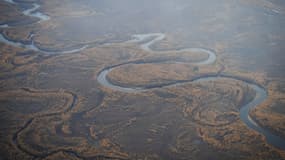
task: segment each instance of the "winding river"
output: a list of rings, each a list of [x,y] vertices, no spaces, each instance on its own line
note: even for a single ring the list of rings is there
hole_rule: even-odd
[[[266,139],[268,143],[280,149],[285,150],[285,140],[282,138],[276,135],[269,130],[260,126],[251,118],[249,114],[250,110],[254,108],[263,102],[267,97],[267,91],[261,86],[249,80],[243,78],[219,74],[215,75],[206,76],[188,80],[175,82],[161,85],[144,88],[126,87],[117,85],[110,82],[107,78],[108,73],[117,67],[128,64],[138,64],[138,62],[130,62],[107,67],[100,72],[97,77],[98,82],[103,86],[110,88],[117,91],[129,93],[142,92],[151,90],[156,88],[173,87],[178,85],[182,85],[188,83],[195,83],[211,81],[218,80],[221,78],[225,78],[237,80],[241,81],[250,87],[255,90],[256,94],[255,98],[250,102],[242,107],[240,110],[240,119],[250,128],[258,132],[263,135]],[[216,54],[212,51],[202,48],[190,48],[178,50],[168,51],[155,51],[150,48],[155,43],[159,42],[165,38],[165,34],[161,33],[151,33],[149,34],[139,34],[133,35],[133,39],[124,43],[139,43],[141,48],[142,49],[148,52],[157,53],[166,53],[173,52],[177,53],[188,52],[203,52],[208,54],[208,58],[202,61],[193,63],[191,64],[200,65],[207,65],[215,63],[216,59]],[[88,45],[84,45],[81,47],[75,49],[59,51],[47,51],[42,49],[35,45],[34,38],[34,34],[29,35],[31,40],[29,44],[11,40],[1,33],[0,36],[0,42],[13,46],[44,53],[49,54],[56,54],[73,53],[81,51],[89,47]],[[50,18],[49,16],[38,11],[37,11],[40,7],[40,5],[36,3],[33,3],[31,8],[22,11],[23,14],[27,16],[35,17],[39,19],[38,23],[49,20]],[[26,123],[24,127],[17,132],[14,136],[15,143],[17,143],[17,138],[19,133],[29,125],[34,120],[32,119]],[[19,5],[21,4],[12,0],[4,0],[13,5]],[[1,24],[0,28],[4,28],[13,27],[7,24]],[[74,106],[74,101],[70,108]],[[139,62],[142,63],[148,63],[146,62]],[[71,152],[70,150],[65,152]],[[21,148],[20,146],[17,147]]]
[[[81,47],[73,49],[68,50],[50,51],[39,48],[35,43],[33,38],[34,36],[32,33],[30,36],[31,40],[29,44],[25,44],[21,42],[19,42],[12,40],[9,39],[1,33],[0,36],[0,42],[2,42],[9,45],[16,47],[25,49],[30,50],[47,54],[66,54],[79,52],[89,47],[89,45],[87,44],[81,46]]]
[[[112,156],[102,155],[98,155],[91,157],[85,157],[74,151],[70,149],[59,149],[44,153],[40,154],[36,154],[26,149],[19,141],[19,135],[26,129],[31,125],[36,118],[48,117],[53,116],[60,115],[64,113],[70,112],[73,107],[77,104],[77,95],[71,92],[66,91],[66,93],[68,93],[72,95],[72,103],[64,110],[60,112],[50,113],[35,116],[27,120],[23,126],[13,134],[12,140],[15,146],[20,150],[28,155],[29,155],[34,159],[43,159],[49,156],[62,152],[76,157],[79,159],[114,159],[114,157]],[[81,51],[89,47],[89,45],[83,45],[82,47],[69,50],[53,51],[47,51],[42,49],[35,45],[34,38],[35,34],[30,34],[29,37],[30,41],[28,44],[20,41],[16,41],[8,39],[1,31],[0,36],[0,42],[2,42],[8,45],[38,52],[49,54],[58,54],[73,53]],[[31,5],[34,6],[23,11],[22,10],[22,14],[28,16],[35,17],[39,19],[38,23],[49,20],[51,18],[47,15],[36,11],[40,8],[40,4],[34,3]],[[13,5],[21,5],[21,4],[12,0],[4,0],[7,2]],[[11,26],[8,24],[2,24],[1,23],[0,28],[10,28],[15,26]],[[38,92],[42,92],[40,91],[34,91],[28,88],[23,88],[22,90],[33,93]],[[123,158],[117,157],[115,157],[116,159],[123,160]],[[53,91],[45,91],[45,93],[48,92],[55,92]],[[0,159],[2,158],[0,155]]]
[[[97,77],[97,81],[103,86],[121,92],[132,93],[148,91],[156,88],[173,87],[178,85],[182,85],[186,83],[195,83],[219,80],[221,78],[225,78],[242,81],[245,84],[252,88],[256,93],[256,95],[252,101],[240,108],[240,119],[250,128],[256,131],[266,137],[267,143],[272,145],[280,149],[285,150],[285,139],[282,138],[276,135],[267,129],[263,128],[259,125],[251,118],[249,114],[251,110],[263,102],[267,97],[267,91],[261,86],[255,83],[254,81],[248,80],[244,78],[226,75],[219,74],[200,77],[183,81],[178,81],[161,85],[143,88],[131,87],[127,87],[114,84],[107,79],[108,73],[117,67],[128,64],[139,64],[136,62],[128,62],[130,63],[125,63],[107,67],[100,72]],[[174,52],[172,51],[155,51],[151,49],[151,45],[155,43],[164,39],[166,34],[158,33],[151,34],[146,34],[134,35],[132,40],[125,42],[128,43],[140,43],[140,48],[148,52],[157,53],[163,53]],[[209,50],[201,48],[188,48],[186,49],[178,50],[174,50],[176,53],[188,51],[197,51],[206,53],[209,55],[207,59],[199,62],[193,63],[191,64],[200,65],[206,65],[214,63],[216,60],[216,54]],[[139,62],[142,63],[148,63],[146,62]]]
[[[41,12],[37,11],[40,7],[40,5],[36,3],[32,3],[33,8],[29,8],[23,11],[22,12],[23,15],[37,18],[40,20],[38,21],[37,22],[37,23],[41,23],[40,22],[49,20],[50,18],[49,16]],[[21,3],[16,2],[13,0],[5,0],[5,2],[15,5],[21,5]],[[2,28],[13,27],[8,24],[2,24],[1,26],[0,24],[0,28]]]
[[[35,44],[34,39],[35,35],[33,34],[32,34],[28,37],[31,39],[29,43],[27,44],[20,42],[12,40],[8,38],[2,33],[0,35],[0,42],[2,42],[4,43],[12,46],[34,51],[43,53],[48,54],[63,54],[74,53],[79,52],[89,47],[88,43],[77,48],[65,50],[54,51],[50,51],[42,49]],[[41,6],[39,4],[35,3],[32,4],[33,7],[22,11],[22,14],[26,16],[34,17],[39,19],[40,20],[36,22],[38,23],[42,23],[41,22],[49,20],[50,18],[49,16],[41,12],[37,11]],[[12,0],[4,0],[7,2],[14,5],[21,5],[21,4]],[[2,24],[1,26],[0,24],[0,28],[7,28],[12,27],[14,26],[9,26],[9,24]]]

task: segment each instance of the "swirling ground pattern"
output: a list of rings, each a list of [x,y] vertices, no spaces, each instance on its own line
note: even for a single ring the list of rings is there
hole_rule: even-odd
[[[253,83],[253,81],[244,78],[220,74],[192,79],[165,84],[146,88],[140,88],[124,87],[115,85],[108,81],[106,77],[111,70],[119,66],[130,64],[137,64],[137,62],[125,62],[125,63],[107,67],[100,72],[97,79],[100,84],[106,87],[122,92],[132,93],[135,92],[141,92],[148,91],[155,88],[171,87],[188,83],[202,82],[212,80],[217,80],[222,77],[225,78],[239,80],[253,88],[257,94],[255,98],[249,103],[242,108],[240,112],[240,118],[251,128],[265,135],[269,143],[278,147],[285,150],[284,140],[274,135],[273,134],[257,125],[248,115],[250,109],[256,106],[266,99],[266,91],[262,87],[258,85]],[[35,116],[27,120],[23,126],[13,135],[13,142],[16,147],[28,155],[29,155],[35,159],[41,158],[45,158],[52,155],[62,152],[76,157],[80,159],[124,159],[124,158],[101,155],[98,155],[94,157],[86,157],[80,154],[75,151],[67,149],[60,149],[40,154],[35,154],[31,152],[24,147],[19,142],[19,135],[29,127],[37,118],[50,117],[56,116],[61,114],[70,112],[75,106],[77,102],[77,95],[71,92],[65,91],[64,92],[71,95],[72,101],[68,107],[62,111],[53,113],[43,114]],[[172,52],[178,53],[183,52],[193,52],[197,51],[207,53],[208,57],[205,61],[198,62],[192,64],[199,65],[208,65],[214,63],[216,59],[215,53],[209,50],[201,48],[190,48],[181,50],[167,51],[155,51],[151,49],[151,45],[160,41],[165,38],[165,34],[159,33],[149,34],[134,35],[132,40],[125,42],[128,43],[143,43],[139,46],[144,50],[149,52],[162,54]],[[64,51],[49,52],[41,49],[35,45],[33,39],[34,35],[32,33],[30,36],[31,40],[30,44],[25,44],[18,42],[13,41],[8,39],[5,35],[1,34],[0,37],[0,41],[13,46],[35,51],[49,54],[53,53],[57,54],[72,53],[81,51],[87,48],[88,44],[76,49]],[[32,8],[27,9],[23,11],[23,15],[39,18],[38,23],[49,20],[50,17],[42,13],[37,11],[41,6],[35,3],[34,3]],[[47,92],[58,92],[56,91],[43,91],[35,90],[28,88],[22,88],[26,92],[34,93]],[[9,24],[2,24],[0,27],[5,28],[10,27]],[[18,5],[15,1],[5,0],[14,5]],[[146,41],[151,38],[153,40]],[[148,63],[147,61],[142,63]],[[199,112],[198,110],[193,112]]]
[[[72,156],[76,157],[79,159],[117,159],[119,160],[124,158],[113,156],[104,155],[99,154],[90,157],[86,157],[77,153],[77,152],[70,149],[58,149],[48,152],[44,152],[40,154],[36,154],[30,151],[21,143],[19,141],[19,135],[26,130],[29,126],[33,124],[36,119],[48,117],[53,117],[68,113],[77,105],[77,95],[71,92],[62,90],[58,91],[35,90],[30,88],[21,88],[25,92],[36,94],[51,93],[62,93],[69,94],[72,98],[69,106],[65,109],[61,111],[43,114],[40,114],[28,119],[23,126],[14,133],[12,140],[15,146],[24,153],[30,156],[34,159],[43,159],[58,153],[65,153]],[[54,51],[50,51],[44,50],[38,47],[34,42],[34,33],[29,36],[30,40],[29,44],[11,40],[2,33],[0,35],[0,41],[6,44],[14,47],[26,49],[26,50],[38,52],[46,54],[65,54],[79,52],[89,47],[88,43],[81,46],[81,47],[69,50]],[[49,16],[41,12],[37,11],[40,7],[40,5],[36,3],[32,3],[32,8],[28,8],[22,11],[23,15],[38,18],[37,24],[44,21],[48,21],[50,18]],[[5,1],[14,5],[20,6],[22,4],[11,0],[5,0]],[[15,27],[8,24],[0,24],[0,28],[10,28]],[[11,78],[10,76],[5,78]]]

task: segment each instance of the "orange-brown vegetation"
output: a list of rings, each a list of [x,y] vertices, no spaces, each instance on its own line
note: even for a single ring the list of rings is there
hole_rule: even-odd
[[[195,82],[189,82],[174,86],[159,87],[136,93],[125,93],[101,86],[96,80],[97,76],[104,68],[119,65],[108,74],[108,78],[112,83],[130,87],[144,87],[149,85],[153,86],[181,80],[190,80],[201,76],[222,74],[235,76],[254,81],[268,90],[268,99],[253,110],[250,115],[262,126],[271,130],[281,136],[285,137],[284,85],[281,80],[273,80],[264,72],[246,72],[239,69],[239,65],[250,65],[252,61],[240,62],[235,59],[228,60],[227,53],[223,53],[231,42],[216,42],[212,45],[217,54],[217,62],[213,64],[200,66],[194,63],[208,58],[208,54],[187,52],[183,53],[168,52],[163,54],[158,52],[154,53],[148,52],[140,48],[139,44],[127,43],[120,43],[101,45],[109,40],[114,40],[117,36],[109,35],[94,37],[91,31],[86,31],[89,36],[76,36],[81,34],[68,29],[63,24],[66,19],[72,20],[88,16],[97,16],[98,12],[87,5],[77,6],[78,2],[63,1],[43,1],[40,10],[45,12],[51,16],[51,21],[35,24],[30,22],[33,18],[24,18],[17,7],[4,2],[0,2],[1,22],[13,24],[20,19],[26,19],[22,23],[31,25],[12,28],[1,28],[5,36],[16,41],[30,42],[29,35],[35,33],[35,43],[43,49],[62,50],[79,46],[89,43],[90,47],[78,53],[51,55],[30,51],[0,43],[0,105],[0,158],[13,159],[120,159],[202,159],[285,159],[285,153],[268,144],[263,136],[248,128],[239,118],[239,109],[254,98],[256,92],[241,81],[230,78],[219,78],[215,80]],[[185,48],[186,43],[176,39],[179,35],[178,31],[162,41],[151,46],[155,50],[165,50]],[[209,30],[213,32],[227,27],[219,25],[209,27],[205,25],[199,29],[204,31]],[[266,1],[266,8],[277,9]],[[217,19],[206,19],[205,24]],[[205,45],[201,42],[197,42],[198,46]],[[248,34],[234,35],[242,37]]]
[[[285,137],[285,106],[285,99],[284,92],[281,91],[277,83],[273,81],[268,86],[268,99],[263,103],[252,111],[251,114],[257,121],[258,123],[266,128],[268,128],[274,132],[278,135],[282,137]]]
[[[174,51],[171,55],[171,53],[160,55],[156,54],[142,59],[146,62],[142,64],[130,64],[122,65],[112,70],[107,76],[107,77],[112,83],[117,84],[124,86],[144,87],[146,86],[157,85],[172,82],[179,80],[190,80],[194,78],[202,75],[206,75],[215,74],[222,68],[218,65],[210,66],[199,66],[195,65],[195,62],[199,62],[203,60],[203,59],[207,59],[207,54],[195,53],[196,52],[190,53],[186,53],[177,54],[176,55]],[[164,58],[158,58],[162,56]]]

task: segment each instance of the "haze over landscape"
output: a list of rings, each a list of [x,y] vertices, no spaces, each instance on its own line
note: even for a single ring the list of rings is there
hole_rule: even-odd
[[[233,160],[278,160],[285,159],[285,0],[279,0],[123,0],[0,0],[0,160],[24,159],[68,159],[169,160]]]

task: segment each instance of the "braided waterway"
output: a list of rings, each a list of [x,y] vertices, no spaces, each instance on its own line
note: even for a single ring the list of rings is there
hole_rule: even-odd
[[[32,3],[32,8],[28,8],[28,9],[22,11],[22,14],[26,16],[34,17],[39,19],[40,20],[36,22],[39,23],[40,23],[40,22],[49,20],[50,18],[49,16],[39,11],[36,11],[41,7],[40,5],[36,3]],[[16,2],[13,0],[5,0],[5,2],[7,2],[13,5],[20,5],[21,3]],[[12,27],[8,24],[2,24],[1,23],[0,28],[3,28]]]
[[[113,159],[124,160],[124,158],[113,156],[104,155],[98,154],[90,157],[86,157],[82,155],[71,149],[57,149],[37,154],[36,154],[25,148],[21,142],[19,142],[19,137],[22,132],[27,129],[33,123],[35,119],[40,118],[56,116],[69,112],[76,106],[77,102],[77,95],[72,92],[64,91],[72,96],[72,101],[70,105],[62,111],[57,112],[53,113],[48,113],[32,117],[27,120],[22,127],[19,128],[13,135],[12,141],[15,146],[24,153],[32,157],[32,159],[43,159],[49,156],[62,152],[75,157],[79,159]],[[89,47],[89,44],[84,44],[77,48],[72,49],[68,50],[50,51],[42,49],[35,44],[34,39],[34,34],[29,35],[30,42],[24,42],[12,40],[7,37],[2,33],[0,33],[0,42],[4,43],[11,46],[25,49],[47,54],[62,54],[79,52]],[[44,21],[48,21],[50,18],[49,16],[37,10],[41,7],[40,4],[32,3],[32,8],[29,8],[22,11],[22,14],[26,16],[35,17],[39,19],[36,23],[40,23]],[[22,88],[24,91],[32,93],[38,93],[45,92],[43,93],[54,92],[58,91],[38,91],[28,88]],[[12,5],[16,5],[21,7],[21,3],[25,3],[23,2],[19,3],[13,0],[4,0]],[[0,27],[1,29],[16,27],[8,24],[1,24]],[[2,158],[0,155],[0,159]]]
[[[30,34],[29,39],[30,37],[30,41],[29,43],[25,43],[18,41],[17,41],[10,39],[2,33],[0,35],[0,42],[16,47],[43,53],[48,54],[63,54],[74,53],[79,52],[89,47],[89,45],[87,44],[83,44],[78,47],[70,49],[56,50],[49,50],[43,49],[37,46],[34,41],[34,34]],[[26,16],[34,17],[40,19],[36,22],[38,23],[42,23],[41,22],[50,20],[50,17],[47,15],[37,10],[41,7],[40,4],[34,3],[32,3],[32,7],[22,11],[22,14]],[[12,0],[4,0],[7,2],[13,5],[15,5],[19,6],[22,4]],[[7,24],[2,24],[1,23],[0,28],[5,28],[14,27]]]
[[[240,119],[250,128],[258,132],[263,135],[266,139],[268,144],[270,144],[280,149],[285,150],[285,140],[282,138],[276,135],[268,129],[257,124],[249,114],[252,109],[256,107],[268,98],[267,91],[263,87],[251,80],[244,78],[235,76],[231,76],[220,74],[198,77],[194,79],[173,82],[164,84],[154,85],[150,87],[131,87],[122,86],[114,84],[107,79],[107,75],[114,69],[120,66],[131,64],[138,64],[149,63],[147,62],[126,62],[126,63],[110,66],[105,68],[98,74],[97,79],[100,84],[105,87],[121,92],[132,93],[149,91],[153,89],[168,87],[173,87],[190,83],[196,83],[213,81],[217,81],[221,78],[226,78],[230,80],[237,80],[242,82],[246,85],[253,89],[256,93],[255,97],[248,103],[241,107],[240,112]],[[213,64],[216,60],[216,55],[214,52],[204,48],[189,48],[178,50],[160,51],[156,51],[150,48],[152,45],[164,39],[166,34],[160,33],[151,33],[149,34],[139,34],[133,35],[133,39],[124,43],[139,43],[141,48],[147,52],[163,54],[163,53],[176,52],[174,53],[191,52],[202,52],[208,54],[208,58],[202,61],[196,62],[191,63],[191,64],[200,66]],[[29,35],[31,40],[29,44],[21,42],[12,40],[8,38],[2,33],[0,35],[0,42],[13,46],[44,53],[50,54],[54,54],[73,53],[81,51],[89,47],[89,45],[83,45],[78,48],[68,50],[54,51],[48,51],[40,48],[35,44],[34,39],[34,34]],[[32,3],[32,7],[22,11],[23,15],[34,17],[40,19],[36,23],[40,23],[44,21],[48,21],[50,18],[49,16],[37,10],[42,6],[36,3]],[[14,136],[14,143],[21,149],[18,145],[17,137],[19,133],[25,129],[32,123],[33,119],[30,119]],[[12,0],[4,0],[13,5],[19,5],[21,4]],[[4,28],[13,27],[8,24],[1,24],[0,28]],[[76,96],[73,103],[70,107],[71,109],[74,105],[76,100]],[[180,63],[177,61],[173,61],[173,63]],[[33,156],[38,157],[37,154]],[[71,152],[70,150],[65,152]],[[50,155],[50,153],[44,156]]]

